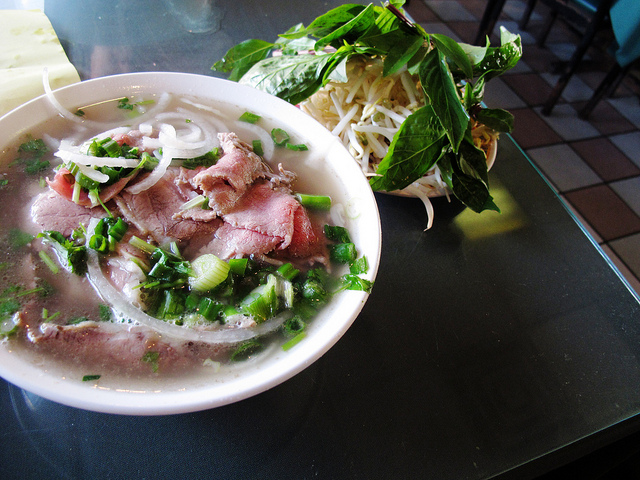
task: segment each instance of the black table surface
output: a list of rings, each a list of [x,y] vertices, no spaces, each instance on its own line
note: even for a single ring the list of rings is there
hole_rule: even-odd
[[[153,478],[362,479],[385,478],[482,479],[497,476],[530,478],[635,429],[640,405],[640,303],[633,292],[510,137],[503,134],[490,180],[501,214],[488,212],[478,215],[442,198],[434,201],[436,217],[432,230],[424,231],[426,216],[419,200],[376,194],[383,228],[382,259],[374,291],[354,325],[327,354],[292,379],[264,393],[231,405],[190,414],[142,417],[94,413],[56,404],[0,380],[0,478]],[[340,1],[173,0],[99,2],[47,0],[44,7],[69,57],[83,79],[133,71],[177,71],[213,75],[209,68],[231,45],[248,38],[270,39],[299,21],[307,23]]]

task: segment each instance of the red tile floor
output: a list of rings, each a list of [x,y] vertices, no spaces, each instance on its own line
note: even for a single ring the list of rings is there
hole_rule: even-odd
[[[515,68],[489,84],[485,96],[486,105],[509,109],[514,114],[516,123],[512,135],[591,234],[634,289],[640,294],[640,79],[639,70],[632,70],[611,98],[602,99],[587,121],[581,120],[576,113],[590,97],[612,64],[611,47],[614,36],[606,27],[600,32],[550,116],[542,116],[541,109],[558,76],[553,70],[570,58],[581,35],[580,31],[560,19],[556,21],[543,48],[536,46],[536,38],[548,11],[538,2],[526,30],[522,31],[517,27],[527,0],[507,0],[490,41],[498,44],[497,27],[502,24],[510,31],[522,34],[524,56]],[[405,8],[411,17],[429,32],[446,34],[458,41],[472,43],[487,2],[483,0],[411,0]]]

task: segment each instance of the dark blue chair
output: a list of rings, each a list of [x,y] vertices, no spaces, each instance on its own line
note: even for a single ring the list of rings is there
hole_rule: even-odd
[[[580,25],[585,29],[581,40],[569,61],[564,68],[551,93],[544,105],[542,111],[543,115],[549,115],[566,87],[571,77],[575,72],[592,42],[596,34],[608,21],[609,11],[612,5],[616,0],[529,0],[519,24],[521,29],[526,29],[532,12],[539,1],[549,7],[549,13],[541,32],[536,39],[539,46],[543,46],[555,21],[559,17],[564,17],[570,22]],[[489,35],[492,31],[506,0],[489,0],[481,21],[476,39],[476,44],[483,44],[485,35]]]
[[[581,118],[587,118],[600,100],[606,95],[614,92],[632,66],[640,57],[640,0],[617,0],[611,8],[610,13],[611,24],[617,43],[615,54],[616,62],[597,88],[589,101],[579,113]]]

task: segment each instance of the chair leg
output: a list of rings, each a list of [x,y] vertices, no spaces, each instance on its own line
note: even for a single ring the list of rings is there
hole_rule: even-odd
[[[553,90],[542,109],[543,115],[549,115],[557,102],[569,81],[592,42],[596,34],[608,13],[614,0],[603,0],[592,19],[582,40],[574,52],[565,71],[558,80]]]
[[[491,35],[491,34],[500,15],[506,0],[489,0],[482,17],[474,44],[479,45],[484,45],[485,41],[485,37]]]
[[[622,68],[617,62],[610,70],[597,88],[588,102],[579,113],[579,117],[586,120],[603,97],[610,95],[617,87],[628,72],[630,68],[630,64]]]
[[[525,10],[522,17],[521,18],[518,25],[521,30],[526,30],[529,21],[537,0],[528,0]]]
[[[554,23],[557,18],[558,14],[558,10],[552,10],[549,14],[540,34],[536,40],[536,45],[541,48],[543,47]]]

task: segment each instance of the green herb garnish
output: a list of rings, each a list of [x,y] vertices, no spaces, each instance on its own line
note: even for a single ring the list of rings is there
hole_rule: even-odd
[[[482,104],[484,88],[487,82],[515,66],[522,54],[521,38],[503,29],[500,47],[476,46],[457,42],[443,34],[427,33],[420,25],[410,22],[402,11],[404,0],[393,0],[384,6],[345,4],[333,9],[318,17],[308,25],[298,24],[281,34],[276,42],[272,43],[257,39],[245,41],[231,48],[222,59],[212,66],[213,70],[230,73],[229,79],[251,86],[296,104],[305,100],[331,81],[347,81],[345,64],[353,58],[381,59],[384,77],[405,69],[420,80],[425,106],[417,110],[405,120],[370,182],[372,189],[389,191],[405,188],[422,176],[437,163],[444,179],[457,198],[474,211],[499,210],[489,193],[486,162],[477,161],[480,155],[475,149],[470,131],[477,121],[497,131],[509,132],[513,126],[513,116],[505,110],[484,108]],[[270,56],[277,49],[281,55]]]
[[[31,138],[31,139],[20,145],[18,149],[18,157],[15,159],[14,164],[18,164],[22,166],[26,174],[31,175],[35,175],[50,168],[50,164],[49,160],[44,158],[46,154],[50,151],[42,139],[35,139]]]
[[[54,231],[45,231],[37,235],[38,238],[42,238],[43,242],[51,246],[56,255],[61,266],[68,271],[83,276],[86,271],[86,246],[77,244],[73,241],[64,237],[60,232]]]

